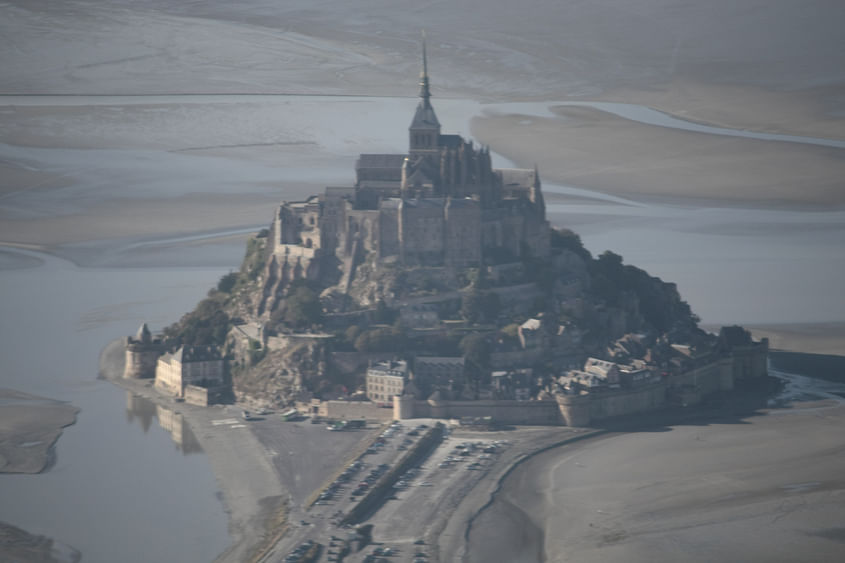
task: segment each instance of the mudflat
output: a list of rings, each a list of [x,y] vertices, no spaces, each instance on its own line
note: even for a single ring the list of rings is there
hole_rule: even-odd
[[[73,424],[80,409],[65,403],[8,389],[0,389],[0,473],[40,473],[49,467],[52,456],[52,448],[62,433],[62,428]]]
[[[743,418],[706,421],[607,436],[540,454],[516,468],[504,482],[491,508],[480,516],[468,541],[472,561],[483,561],[483,556],[502,548],[517,555],[519,561],[653,561],[658,560],[829,561],[841,558],[845,533],[841,523],[845,438],[841,432],[845,410],[839,400],[829,399],[791,404],[789,408],[766,410]],[[495,535],[482,530],[497,530]]]
[[[46,563],[76,563],[81,560],[81,554],[73,548],[42,535],[31,534],[19,528],[0,521],[0,552],[3,556],[4,560]]]
[[[661,197],[689,203],[704,202],[724,206],[735,204],[752,204],[756,206],[801,206],[842,205],[845,201],[841,186],[845,163],[841,157],[842,149],[717,135],[673,129],[631,121],[590,107],[551,106],[554,117],[513,114],[494,114],[473,118],[472,133],[523,168],[539,163],[543,178],[547,181],[628,197]]]

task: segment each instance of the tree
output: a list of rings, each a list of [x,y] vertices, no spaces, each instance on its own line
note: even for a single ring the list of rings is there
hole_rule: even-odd
[[[469,376],[475,383],[484,382],[488,379],[490,365],[490,347],[487,339],[485,335],[478,333],[472,333],[463,338],[459,346],[464,355],[466,369]]]
[[[383,299],[379,299],[373,314],[373,322],[376,324],[393,324],[396,320],[398,316],[398,312],[395,310],[388,307]]]
[[[463,295],[461,309],[461,316],[470,323],[473,324],[480,322],[492,322],[497,318],[501,309],[501,305],[498,295],[491,291],[480,291],[473,289]]]
[[[291,291],[285,301],[285,306],[283,315],[283,319],[286,324],[291,327],[300,329],[320,324],[322,320],[322,307],[317,293],[310,288],[304,285],[300,285]]]
[[[210,296],[200,302],[194,310],[184,315],[179,322],[165,329],[165,335],[176,340],[183,345],[207,345],[222,346],[225,342],[230,323],[230,319],[223,309],[223,304],[225,300],[225,295],[218,292],[211,292]]]
[[[579,235],[568,229],[552,229],[550,232],[550,245],[552,248],[569,250],[580,256],[585,262],[589,263],[592,259],[590,252],[585,248]]]
[[[400,330],[394,327],[382,327],[366,331],[360,334],[356,339],[354,343],[355,348],[360,352],[388,352],[401,353],[405,351],[406,345],[406,339],[404,333]]]
[[[217,286],[217,291],[224,293],[230,293],[238,280],[239,274],[236,272],[230,272],[219,279]]]

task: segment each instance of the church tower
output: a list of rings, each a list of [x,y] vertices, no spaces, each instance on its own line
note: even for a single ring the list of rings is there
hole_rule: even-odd
[[[411,160],[416,161],[418,156],[436,155],[439,150],[440,125],[430,101],[431,96],[427,71],[427,63],[425,37],[423,34],[422,53],[422,68],[420,76],[420,91],[419,95],[421,99],[418,105],[412,122],[409,128],[409,152]]]

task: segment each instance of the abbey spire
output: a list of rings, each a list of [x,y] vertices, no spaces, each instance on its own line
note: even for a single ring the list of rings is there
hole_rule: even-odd
[[[422,67],[420,75],[420,91],[419,95],[422,100],[423,105],[426,107],[430,107],[430,90],[429,79],[427,69],[427,60],[426,49],[425,34],[423,31],[422,42]]]
[[[422,66],[420,76],[420,100],[417,106],[413,120],[409,128],[409,152],[411,156],[437,151],[440,133],[440,124],[430,102],[431,94],[427,66],[425,35],[423,33],[422,48]]]

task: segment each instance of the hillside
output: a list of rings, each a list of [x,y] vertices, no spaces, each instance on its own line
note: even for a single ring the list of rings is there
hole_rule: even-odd
[[[472,397],[490,384],[490,372],[527,362],[541,380],[558,374],[564,369],[579,368],[588,356],[623,361],[644,357],[658,345],[713,343],[713,339],[697,328],[697,319],[674,286],[622,262],[622,257],[608,251],[594,258],[583,246],[578,235],[565,229],[553,229],[550,238],[550,253],[548,259],[525,259],[470,268],[433,267],[380,264],[374,256],[365,257],[356,267],[351,282],[340,282],[350,276],[335,260],[326,259],[316,279],[295,279],[269,307],[265,306],[273,257],[268,251],[268,230],[251,238],[240,270],[223,276],[196,308],[164,331],[173,344],[209,344],[225,347],[236,398],[283,405],[303,395],[330,398],[349,396],[363,389],[363,373],[369,360],[380,358],[414,359],[419,356],[464,357],[467,380],[462,387],[447,390],[457,396]],[[542,346],[524,341],[532,326],[551,340]]]

